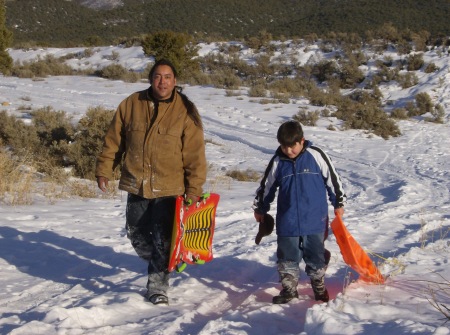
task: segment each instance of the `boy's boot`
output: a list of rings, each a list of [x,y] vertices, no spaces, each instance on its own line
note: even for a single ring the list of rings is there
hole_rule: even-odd
[[[288,302],[295,298],[298,298],[298,293],[297,288],[298,282],[298,278],[296,278],[292,275],[291,274],[283,273],[284,274],[280,274],[281,279],[281,283],[283,288],[278,296],[274,296],[272,300],[273,304],[283,304]]]
[[[313,279],[312,277],[311,280],[311,285],[314,292],[314,296],[316,301],[320,301],[327,302],[329,301],[329,295],[324,283],[324,276],[321,276],[323,277]]]

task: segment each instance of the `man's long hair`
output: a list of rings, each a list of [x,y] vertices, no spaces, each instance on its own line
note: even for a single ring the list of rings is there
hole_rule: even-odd
[[[182,88],[178,86],[177,85],[176,89],[178,93],[181,97],[186,108],[189,116],[194,122],[195,125],[203,129],[203,126],[201,118],[197,108],[193,102],[183,93],[182,92]]]

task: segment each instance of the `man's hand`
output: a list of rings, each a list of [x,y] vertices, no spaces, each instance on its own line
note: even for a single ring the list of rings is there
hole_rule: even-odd
[[[184,202],[185,206],[189,206],[193,204],[195,204],[199,201],[200,197],[190,194],[186,195],[185,194],[185,198]]]
[[[104,192],[107,192],[108,184],[108,178],[100,176],[98,177],[97,178],[97,183],[100,190]]]

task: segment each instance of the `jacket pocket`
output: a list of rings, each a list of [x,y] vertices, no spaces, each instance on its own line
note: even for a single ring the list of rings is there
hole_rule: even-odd
[[[156,154],[157,152],[158,159],[163,159],[166,157],[178,157],[178,159],[181,159],[181,151],[182,147],[181,140],[182,133],[176,129],[160,127],[158,130],[155,140],[155,147],[154,147]]]

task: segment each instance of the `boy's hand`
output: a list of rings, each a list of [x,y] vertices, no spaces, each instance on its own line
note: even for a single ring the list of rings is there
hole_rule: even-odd
[[[342,218],[344,215],[344,207],[339,207],[341,208],[336,208],[334,211],[334,212],[336,216],[340,216]]]
[[[273,232],[274,226],[275,225],[274,218],[269,214],[262,215],[255,212],[255,219],[260,220],[259,225],[258,232],[255,239],[255,242],[258,246],[262,238],[269,235]]]
[[[256,221],[259,222],[264,222],[264,214],[259,214],[261,213],[254,212],[254,216]]]

